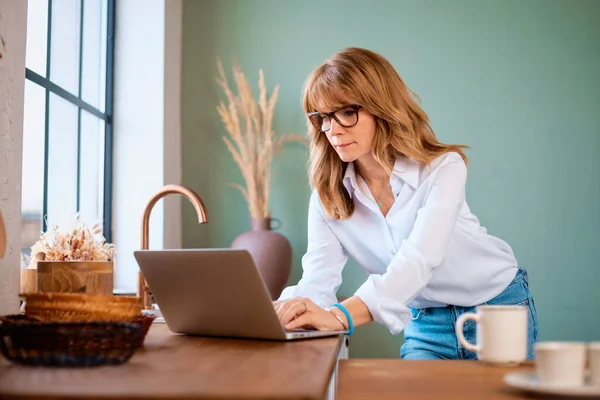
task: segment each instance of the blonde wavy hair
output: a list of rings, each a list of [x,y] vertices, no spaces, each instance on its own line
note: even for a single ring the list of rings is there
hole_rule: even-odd
[[[311,73],[305,82],[303,97],[303,108],[306,113],[332,110],[352,104],[361,106],[375,117],[376,125],[372,153],[376,161],[391,175],[393,168],[393,162],[398,156],[411,158],[429,165],[436,158],[446,152],[458,152],[467,164],[467,158],[462,149],[468,146],[444,144],[438,141],[430,125],[428,116],[418,104],[419,100],[418,96],[408,88],[390,62],[380,55],[372,51],[359,48],[347,48],[333,55]],[[341,220],[347,219],[353,214],[354,204],[343,184],[343,179],[347,166],[339,157],[324,133],[317,130],[308,122],[309,134],[311,138],[310,149],[309,173],[311,186],[316,189],[327,216],[332,219]]]

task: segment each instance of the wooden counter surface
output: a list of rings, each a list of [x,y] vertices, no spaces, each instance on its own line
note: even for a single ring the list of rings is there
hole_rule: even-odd
[[[68,398],[89,399],[155,399],[159,398],[180,399],[206,399],[219,398],[242,399],[270,398],[287,399],[324,399],[335,367],[343,340],[342,336],[284,342],[212,338],[178,335],[172,334],[164,324],[154,324],[147,335],[144,348],[137,351],[128,363],[122,365],[86,368],[72,368],[28,367],[12,364],[0,356],[0,399],[25,398],[62,399]]]
[[[465,400],[469,399],[480,400],[495,400],[548,399],[548,397],[528,393],[509,387],[503,380],[505,374],[512,372],[533,370],[533,364],[529,362],[517,367],[504,367],[487,365],[478,361],[456,360],[422,361],[418,360],[382,359],[348,359],[339,362],[337,392],[339,400],[385,400],[389,399],[400,400]]]

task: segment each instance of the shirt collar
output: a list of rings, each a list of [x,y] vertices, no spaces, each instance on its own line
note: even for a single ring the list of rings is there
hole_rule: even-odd
[[[353,162],[349,162],[351,163],[347,163],[345,174],[343,179],[343,183],[345,187],[351,198],[353,197],[353,189],[357,187],[357,178]]]
[[[419,162],[410,158],[399,156],[395,160],[391,181],[393,186],[394,181],[399,179],[415,189],[419,187],[420,166]],[[352,199],[353,194],[353,189],[357,188],[358,177],[353,162],[347,163],[347,165],[343,181],[343,183]]]
[[[413,159],[399,156],[396,159],[393,172],[393,176],[398,177],[414,189],[418,189],[421,167],[421,163]]]

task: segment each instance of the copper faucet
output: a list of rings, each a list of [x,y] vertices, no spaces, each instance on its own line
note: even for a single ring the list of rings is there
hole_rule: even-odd
[[[163,187],[150,198],[144,209],[142,220],[142,238],[141,249],[149,249],[149,220],[152,209],[158,200],[169,194],[180,194],[187,198],[193,205],[198,215],[198,219],[199,223],[204,223],[208,222],[205,205],[199,196],[196,192],[184,186],[170,184]],[[149,287],[141,271],[138,271],[138,291],[137,295],[141,298],[142,308],[146,310],[152,309],[152,301]]]

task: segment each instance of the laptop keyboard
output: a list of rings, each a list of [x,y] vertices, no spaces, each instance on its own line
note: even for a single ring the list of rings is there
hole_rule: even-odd
[[[291,335],[295,337],[306,337],[314,335],[315,334],[310,331],[286,331],[286,335]]]

